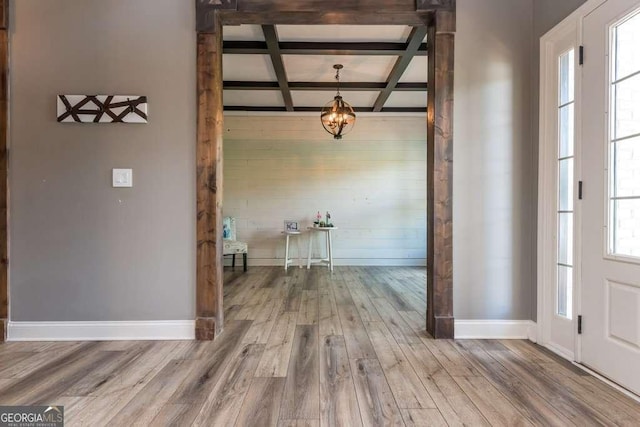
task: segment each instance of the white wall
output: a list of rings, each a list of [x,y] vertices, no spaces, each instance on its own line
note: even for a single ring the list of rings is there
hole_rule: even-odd
[[[176,0],[56,0],[12,0],[11,147],[10,154],[11,228],[11,316],[13,320],[97,320],[180,319],[193,318],[195,247],[195,53],[194,8]],[[454,191],[454,308],[457,319],[531,319],[535,312],[535,195],[536,141],[532,134],[536,87],[531,83],[538,51],[534,45],[533,0],[458,0],[458,31],[456,37],[456,79]],[[343,143],[333,144],[322,131],[317,119],[227,117],[225,211],[247,220],[238,233],[251,244],[251,254],[265,262],[281,257],[281,221],[298,218],[310,221],[317,210],[330,210],[341,229],[336,236],[336,255],[346,262],[356,262],[345,257],[380,258],[387,262],[425,263],[424,130],[421,119],[403,119],[390,129],[387,122],[368,130],[364,117]],[[150,97],[150,124],[139,126],[63,126],[55,123],[55,95],[59,93],[139,93]],[[108,186],[111,167],[134,167],[134,189],[120,192]],[[276,149],[278,140],[257,140],[274,134],[291,146],[291,154]],[[264,148],[253,153],[273,159],[242,157],[250,145]],[[535,0],[546,8],[566,1]],[[250,182],[238,174],[243,168],[255,176]]]
[[[535,265],[535,212],[536,208],[531,117],[531,99],[532,57],[538,53],[532,51],[533,20],[532,15],[532,0],[458,0],[455,71],[454,169],[454,316],[459,319],[532,319],[532,303],[535,293],[534,269]]]
[[[337,264],[425,265],[426,247],[426,117],[360,117],[353,131],[341,141],[335,141],[323,129],[317,116],[257,116],[247,117],[227,115],[225,119],[224,166],[224,214],[236,217],[238,238],[249,243],[249,260],[252,265],[279,265],[284,256],[283,220],[298,220],[305,227],[311,225],[317,211],[330,212],[334,223],[339,229],[334,234],[334,257]],[[308,235],[304,235],[302,252],[306,256]]]
[[[196,55],[195,12],[192,4],[174,0],[17,0],[11,2],[11,135],[9,155],[10,221],[10,316],[13,321],[73,321],[193,319],[195,308],[195,213]],[[140,125],[56,123],[56,96],[60,94],[140,94],[149,98],[149,124]],[[134,188],[111,188],[111,168],[133,168]]]
[[[534,28],[535,48],[539,47],[539,38],[569,15],[587,0],[533,0],[534,8]]]

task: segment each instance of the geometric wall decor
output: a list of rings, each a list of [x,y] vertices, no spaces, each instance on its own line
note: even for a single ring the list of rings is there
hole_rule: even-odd
[[[98,123],[147,123],[147,100],[146,96],[115,95],[58,95],[57,100],[57,122]]]

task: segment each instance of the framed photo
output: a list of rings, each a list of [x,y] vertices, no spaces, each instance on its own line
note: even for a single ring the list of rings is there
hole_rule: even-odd
[[[235,218],[231,217],[224,217],[223,220],[223,240],[236,240],[236,231]]]
[[[298,232],[299,230],[298,222],[297,221],[285,220],[284,223],[284,228],[285,232]]]

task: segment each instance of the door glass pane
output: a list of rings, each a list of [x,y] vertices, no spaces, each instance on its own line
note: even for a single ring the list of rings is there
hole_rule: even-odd
[[[558,230],[558,263],[571,266],[573,263],[573,213],[559,213]]]
[[[557,304],[557,314],[570,319],[572,318],[572,301],[573,295],[572,291],[573,283],[573,267],[558,266],[558,281]]]
[[[574,100],[574,50],[572,49],[560,57],[559,81],[560,105],[565,104]]]
[[[559,157],[564,157],[573,156],[574,146],[574,105],[572,102],[571,104],[562,106],[560,109],[559,126],[559,137],[560,141],[559,152]]]
[[[573,158],[559,160],[559,178],[558,182],[559,188],[559,211],[569,211],[573,210]]]
[[[627,139],[612,143],[612,167],[614,171],[612,183],[612,197],[640,197],[640,136],[639,138]]]
[[[611,254],[640,258],[640,136],[640,43],[640,14],[636,12],[612,27],[613,47],[611,58],[614,71],[611,81],[610,102],[612,113],[609,150],[610,165],[609,169],[610,205],[608,222],[609,248]]]
[[[558,271],[557,284],[557,301],[556,314],[571,319],[572,313],[572,294],[573,278],[572,274],[573,256],[573,227],[574,157],[574,93],[575,71],[574,64],[575,58],[573,49],[559,56],[558,85],[558,174],[557,189],[558,193],[557,218],[557,265]]]
[[[632,199],[612,200],[612,204],[613,232],[612,239],[613,253],[620,255],[624,255],[634,257],[640,257],[640,198]]]
[[[614,140],[640,134],[640,74],[622,81],[613,85],[612,93],[614,97],[614,109],[613,138]]]
[[[615,48],[616,52],[615,73],[614,80],[618,80],[634,73],[640,70],[640,50],[638,47],[640,44],[640,13],[636,13],[635,15],[622,24],[615,27]]]

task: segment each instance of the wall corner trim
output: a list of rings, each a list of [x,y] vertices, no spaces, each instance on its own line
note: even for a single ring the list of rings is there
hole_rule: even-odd
[[[461,320],[455,319],[455,339],[526,339],[537,342],[537,332],[536,323],[530,320]]]
[[[73,321],[51,322],[18,322],[12,321],[8,322],[7,341],[99,341],[122,340],[195,340],[195,320],[159,320],[157,321]]]

